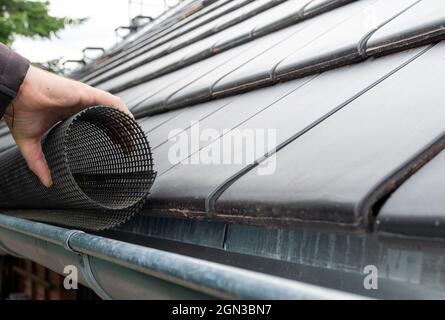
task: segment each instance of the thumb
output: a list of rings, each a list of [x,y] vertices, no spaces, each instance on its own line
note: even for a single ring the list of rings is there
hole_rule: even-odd
[[[82,84],[84,91],[82,91],[86,94],[82,97],[81,95],[81,105],[84,107],[99,105],[103,105],[111,107],[120,111],[126,114],[132,118],[134,117],[125,104],[122,99],[107,92],[84,84]]]
[[[41,143],[39,139],[31,139],[33,140],[28,140],[17,142],[21,152],[29,168],[39,179],[44,186],[48,188],[52,186],[53,182],[52,181],[50,170],[47,163],[43,152]]]

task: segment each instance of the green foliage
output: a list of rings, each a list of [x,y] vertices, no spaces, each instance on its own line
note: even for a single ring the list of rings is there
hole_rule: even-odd
[[[0,0],[0,42],[10,46],[17,35],[33,38],[49,38],[53,35],[57,35],[58,31],[63,29],[67,25],[74,25],[82,22],[86,19],[73,19],[65,17],[56,17],[50,16],[48,12],[49,8],[49,2],[45,1],[11,0]]]

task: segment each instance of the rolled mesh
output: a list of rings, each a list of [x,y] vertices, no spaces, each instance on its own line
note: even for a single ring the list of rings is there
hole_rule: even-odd
[[[7,209],[6,213],[29,219],[88,230],[102,230],[116,226],[126,221],[137,213],[143,207],[155,177],[152,154],[146,136],[135,120],[123,113],[111,108],[98,106],[87,109],[58,124],[47,135],[41,144],[51,171],[53,186],[49,188],[44,187],[37,178],[29,169],[17,146],[0,154],[0,208]]]

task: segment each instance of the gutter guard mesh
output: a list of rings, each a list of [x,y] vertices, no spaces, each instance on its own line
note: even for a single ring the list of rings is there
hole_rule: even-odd
[[[45,138],[42,145],[53,179],[53,186],[48,189],[43,186],[35,175],[31,173],[17,146],[0,155],[0,208],[13,210],[5,213],[23,218],[95,231],[111,228],[124,222],[140,211],[144,204],[155,178],[152,155],[146,136],[136,121],[123,113],[111,108],[98,106],[86,109],[55,126]]]

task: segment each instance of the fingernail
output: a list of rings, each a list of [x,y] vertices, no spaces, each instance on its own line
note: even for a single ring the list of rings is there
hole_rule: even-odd
[[[51,178],[52,177],[40,177],[40,182],[47,188],[51,188],[53,184],[53,182]]]
[[[45,183],[45,187],[50,188],[53,186],[53,182],[52,179],[50,179]]]

